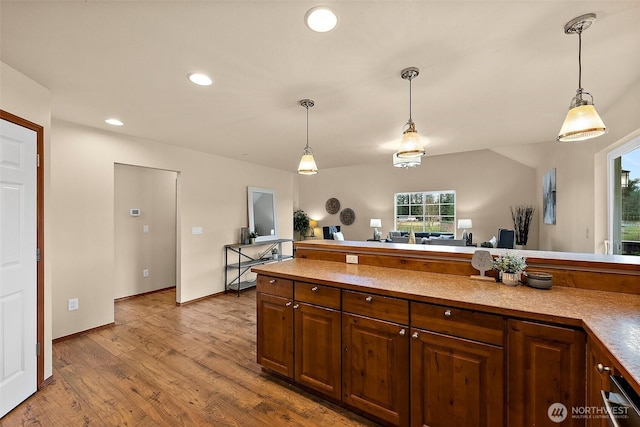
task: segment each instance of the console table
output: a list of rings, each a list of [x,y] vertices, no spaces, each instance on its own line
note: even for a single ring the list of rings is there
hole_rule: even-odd
[[[278,262],[283,260],[292,258],[292,255],[283,255],[282,243],[293,242],[293,239],[278,239],[248,244],[242,244],[238,243],[225,245],[225,293],[231,290],[236,291],[240,297],[240,291],[257,285],[255,281],[242,281],[241,277],[245,273],[253,266],[274,262]],[[265,249],[258,254],[250,255],[243,251],[244,248],[265,247]],[[277,246],[278,250],[278,255],[277,259],[272,258],[271,250]],[[230,278],[229,272],[234,271]],[[237,262],[235,262],[235,255],[237,255]]]

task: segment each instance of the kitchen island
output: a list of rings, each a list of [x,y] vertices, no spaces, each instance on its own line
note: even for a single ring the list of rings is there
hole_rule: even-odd
[[[414,255],[416,251],[398,244],[397,253],[381,243],[340,244],[305,242],[296,245],[295,260],[255,268],[258,277],[258,360],[265,369],[386,423],[397,425],[438,425],[440,414],[469,425],[544,425],[551,422],[547,412],[550,403],[561,402],[571,411],[573,407],[600,406],[596,391],[606,387],[607,372],[624,376],[640,393],[640,295],[556,285],[549,290],[538,290],[524,286],[508,287],[499,283],[473,280],[468,275],[469,253],[441,252],[443,259],[436,261]],[[618,270],[590,259],[577,269],[606,278]],[[617,285],[627,289],[640,282],[635,268],[620,267],[622,278]],[[538,262],[554,269],[554,280],[560,267],[569,268],[565,261],[552,258]],[[569,425],[601,425],[602,419],[568,419]],[[409,269],[406,265],[445,269],[447,274]],[[347,254],[359,256],[358,260],[378,265],[344,263]],[[468,396],[460,390],[469,388]]]

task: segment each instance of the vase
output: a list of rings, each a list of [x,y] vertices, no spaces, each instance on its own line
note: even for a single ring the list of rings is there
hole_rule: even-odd
[[[515,286],[519,284],[520,278],[520,273],[513,273],[501,272],[502,283],[505,285],[510,286]]]
[[[255,242],[255,238],[251,237],[249,239],[249,243],[252,244],[256,243]]]

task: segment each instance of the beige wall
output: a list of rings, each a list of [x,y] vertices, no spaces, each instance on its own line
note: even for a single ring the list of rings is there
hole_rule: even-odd
[[[279,226],[281,237],[292,237],[293,173],[286,172],[189,150],[80,126],[62,121],[54,121],[52,140],[52,224],[55,244],[52,253],[54,291],[53,296],[53,337],[59,337],[114,322],[115,243],[114,238],[114,164],[119,163],[179,172],[178,209],[178,253],[179,265],[177,295],[179,303],[224,291],[224,244],[238,242],[240,227],[247,226],[247,185],[276,189]],[[79,310],[70,312],[66,308],[68,298],[79,298]],[[191,235],[192,227],[203,227],[203,235]]]
[[[176,282],[176,206],[177,172],[119,164],[115,164],[115,190],[114,215],[115,243],[114,297],[119,298],[143,293],[174,286]],[[140,216],[130,216],[131,208],[140,209]],[[149,271],[149,277],[143,277],[143,269]]]
[[[313,176],[300,176],[298,180],[299,190],[299,206],[313,219],[318,220],[319,226],[341,224],[346,240],[365,240],[372,237],[373,231],[369,226],[370,218],[381,218],[383,237],[393,228],[394,194],[400,192],[455,190],[457,197],[457,218],[472,218],[474,242],[480,243],[496,235],[498,228],[513,228],[510,207],[521,204],[536,205],[536,170],[489,150],[481,150],[451,155],[425,156],[420,167],[407,170],[391,167],[391,155],[388,164],[360,166],[326,169]],[[342,226],[338,214],[330,215],[325,211],[325,201],[333,196],[341,202],[341,209],[350,208],[355,211],[356,220],[351,226]],[[527,247],[534,249],[538,246],[538,227],[535,223],[531,230]]]
[[[52,375],[52,324],[51,320],[52,270],[52,262],[49,256],[52,252],[51,201],[50,193],[51,183],[50,175],[51,169],[50,157],[51,153],[51,92],[44,87],[0,61],[0,109],[8,112],[44,127],[44,158],[40,165],[44,168],[44,207],[45,211],[44,226],[44,329],[44,341],[43,345],[44,363],[44,375],[45,379]]]

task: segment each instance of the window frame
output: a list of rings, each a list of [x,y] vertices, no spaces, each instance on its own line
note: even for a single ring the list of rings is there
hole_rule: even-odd
[[[400,192],[394,194],[394,231],[403,231],[398,229],[398,210],[399,206],[408,208],[406,216],[411,218],[413,207],[421,207],[422,228],[422,232],[432,232],[451,233],[455,234],[457,218],[457,195],[455,190],[436,190],[432,191]],[[434,216],[452,218],[452,224],[453,230],[448,231],[440,229],[439,231],[429,229],[427,219]],[[453,203],[443,203],[440,197],[444,194],[449,194],[453,195]],[[442,212],[442,207],[453,205],[453,215],[446,214]],[[438,215],[429,215],[429,207],[438,206]],[[407,196],[407,204],[398,204],[398,196]],[[426,203],[430,196],[437,196],[439,203]],[[412,199],[415,199],[420,194],[422,202],[419,204],[412,203]]]

